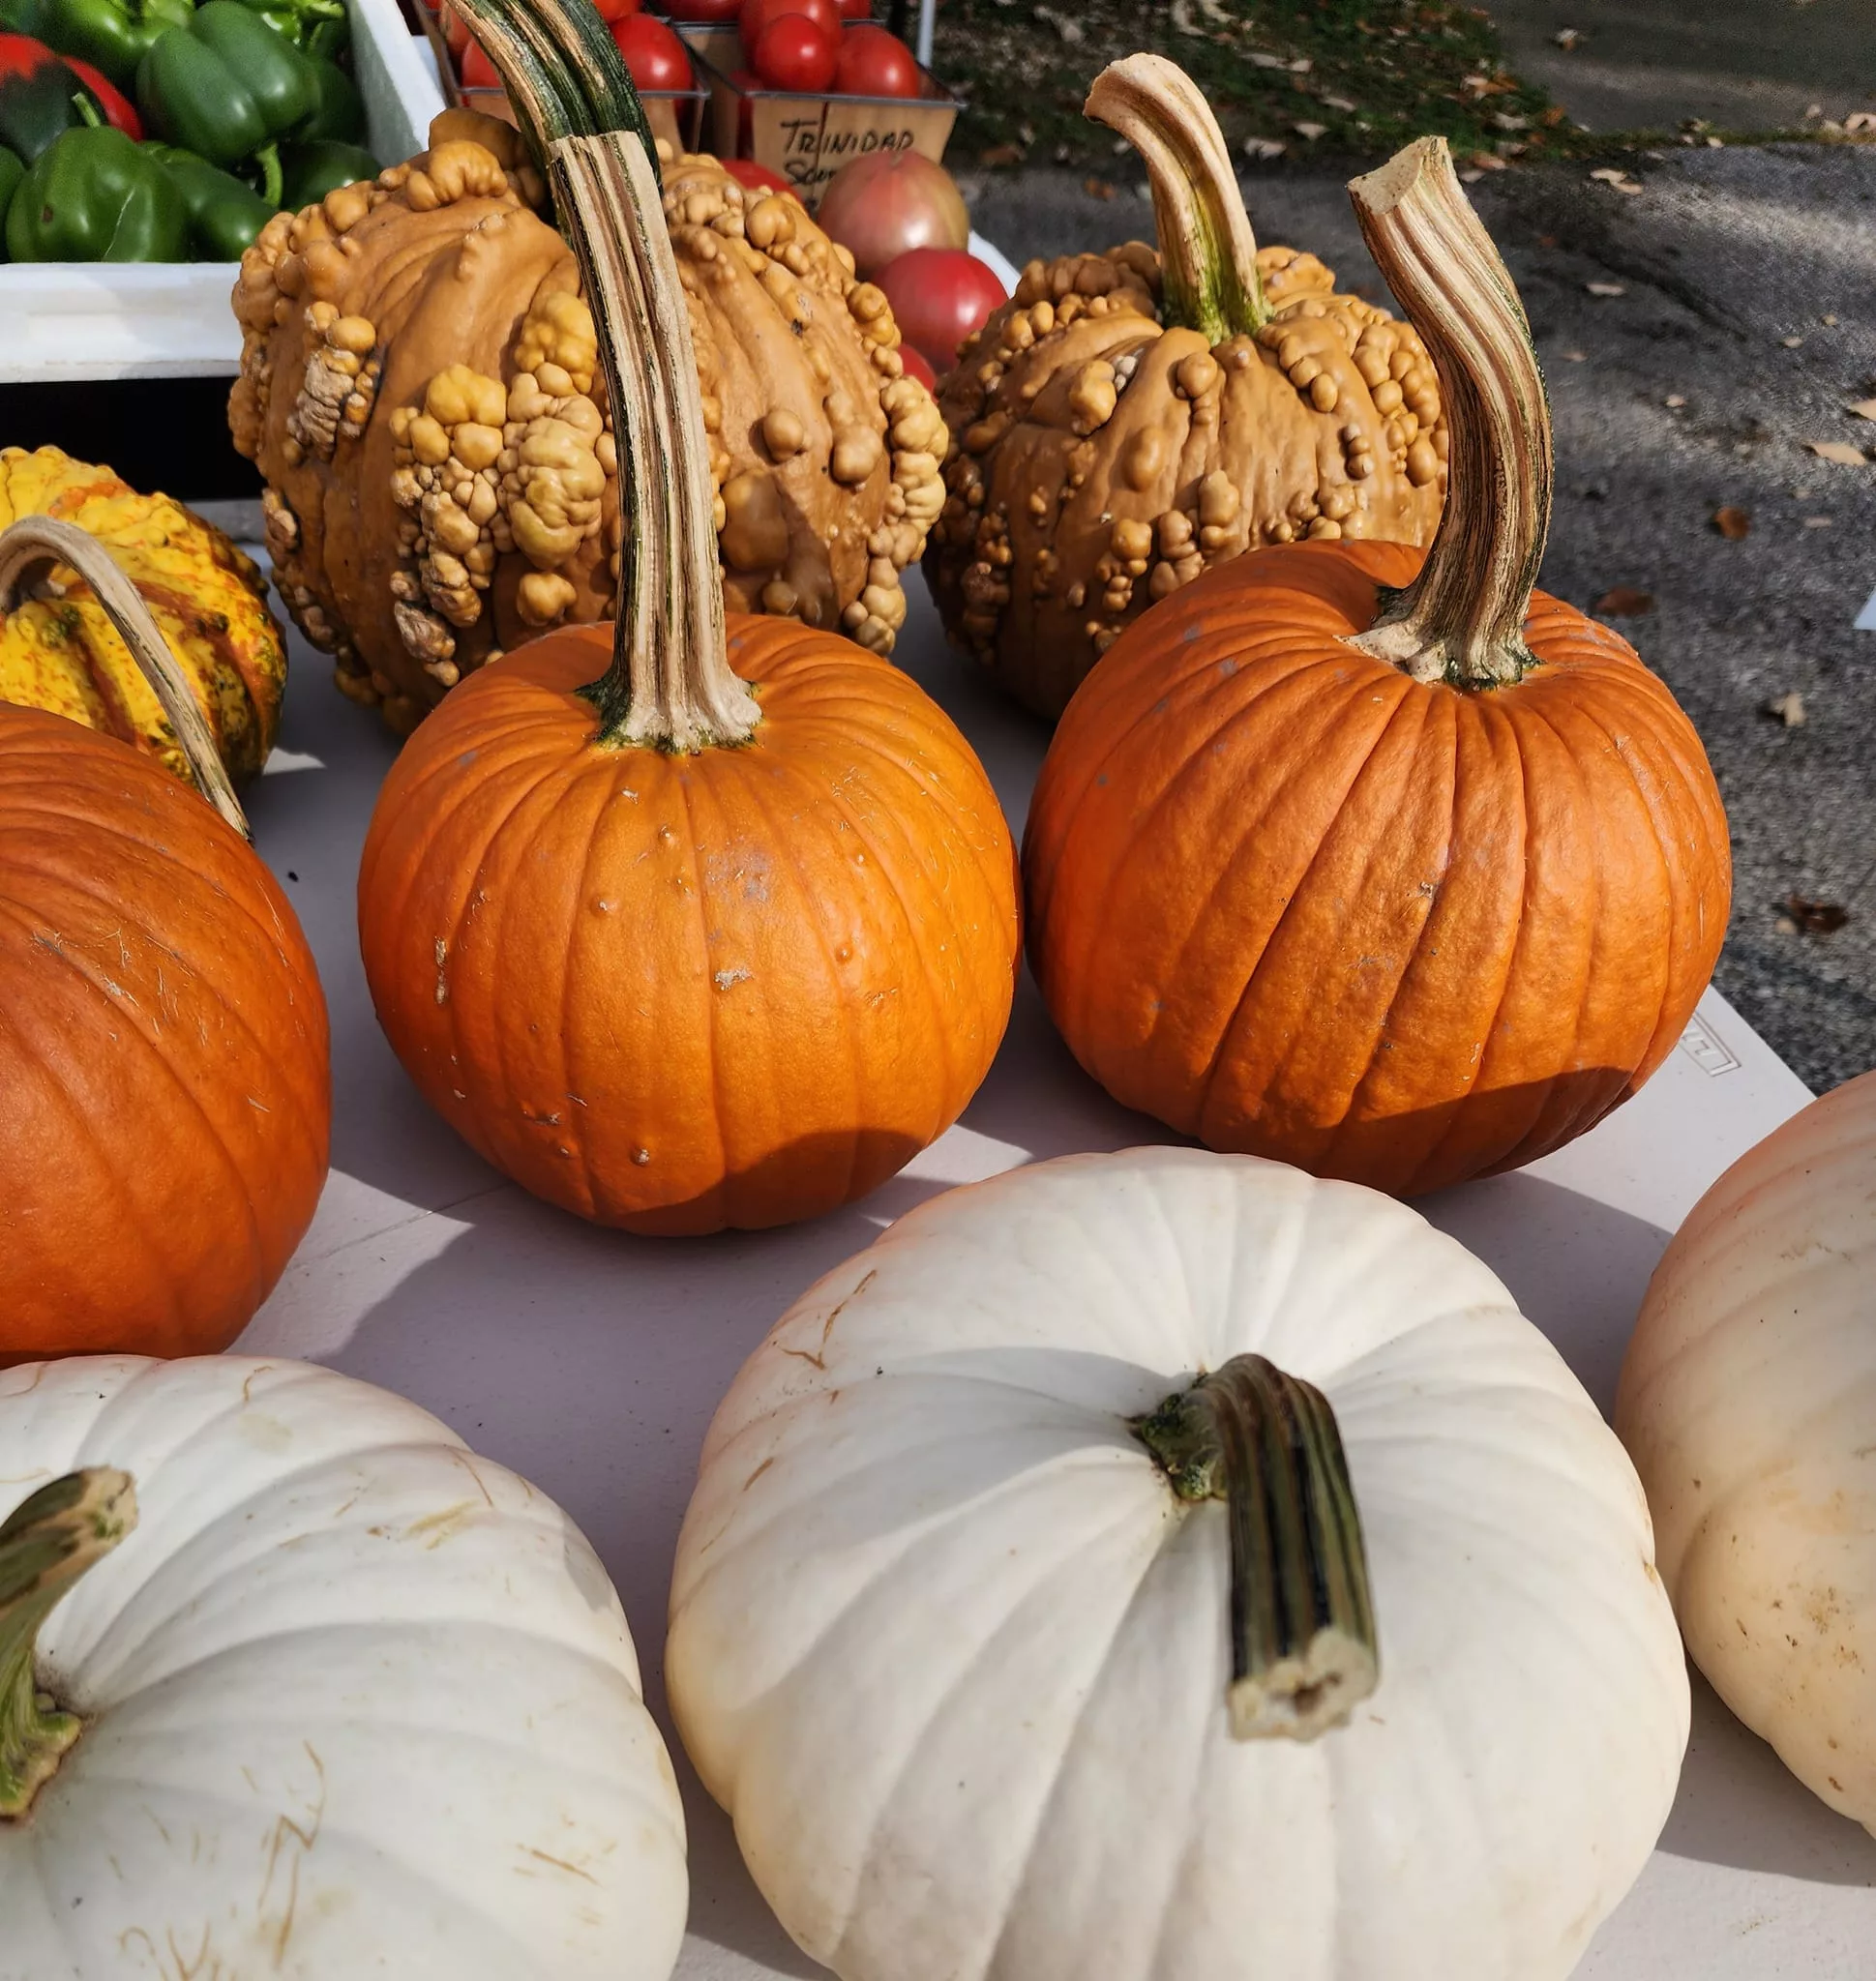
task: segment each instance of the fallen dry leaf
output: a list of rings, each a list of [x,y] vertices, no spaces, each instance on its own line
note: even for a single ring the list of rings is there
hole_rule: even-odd
[[[1784,904],[1790,915],[1805,932],[1827,934],[1841,929],[1850,919],[1848,909],[1836,902],[1812,901],[1794,893],[1786,898]]]
[[[1712,519],[1713,528],[1728,541],[1741,541],[1748,536],[1750,529],[1750,515],[1745,509],[1733,505],[1724,505],[1715,510]]]
[[[1876,112],[1864,111],[1851,112],[1844,120],[1843,128],[1846,133],[1876,133]]]
[[[978,154],[978,164],[988,167],[997,167],[1021,163],[1025,156],[1024,149],[1019,145],[1007,142],[985,149]]]
[[[1847,410],[1859,417],[1868,421],[1876,422],[1876,398],[1848,402]]]
[[[1679,394],[1669,394],[1663,400],[1664,406],[1669,409],[1682,409],[1688,403],[1685,396]]]
[[[1578,44],[1581,39],[1580,32],[1573,28],[1565,27],[1557,31],[1552,38],[1555,44],[1565,52],[1572,51]]]
[[[1356,103],[1341,96],[1325,94],[1319,99],[1325,106],[1347,113],[1355,113],[1359,107]]]
[[[1830,515],[1816,515],[1802,518],[1802,527],[1809,529],[1818,529],[1831,527],[1833,519]]]
[[[1611,282],[1591,281],[1585,283],[1585,289],[1590,295],[1600,298],[1616,298],[1625,295],[1625,285]]]
[[[1591,181],[1603,183],[1620,192],[1627,194],[1638,194],[1644,190],[1640,184],[1632,180],[1623,168],[1606,167],[1593,170],[1589,176]]]
[[[1794,690],[1781,696],[1771,699],[1761,705],[1761,714],[1779,721],[1788,728],[1802,726],[1806,721],[1806,712],[1802,695]]]
[[[1254,50],[1250,52],[1249,58],[1253,65],[1262,69],[1276,70],[1288,70],[1288,60],[1275,54]]]
[[[1804,340],[1802,335],[1790,335],[1781,339],[1782,346],[1788,349],[1795,349],[1801,347]]]
[[[1284,156],[1288,147],[1280,140],[1259,136],[1249,136],[1244,139],[1242,148],[1246,155],[1256,161],[1267,162]],[[1123,139],[1123,148],[1128,148]]]
[[[1653,612],[1655,602],[1652,594],[1631,586],[1616,586],[1603,595],[1592,608],[1595,614],[1607,616],[1641,616]]]
[[[1115,196],[1115,189],[1112,184],[1094,176],[1090,176],[1084,181],[1084,191],[1091,196],[1104,201],[1111,201]]]
[[[1297,122],[1293,127],[1294,131],[1306,140],[1313,141],[1325,134],[1326,127],[1321,124],[1312,122]]]
[[[1866,458],[1860,448],[1848,442],[1830,440],[1804,442],[1805,447],[1817,457],[1834,463],[1849,466],[1866,465]]]
[[[1567,350],[1562,354],[1564,360],[1571,363],[1582,363],[1587,361],[1587,354],[1579,350]]]

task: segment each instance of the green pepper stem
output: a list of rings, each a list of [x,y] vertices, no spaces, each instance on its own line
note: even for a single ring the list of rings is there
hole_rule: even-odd
[[[1162,316],[1165,323],[1200,331],[1213,345],[1234,336],[1255,334],[1270,317],[1256,261],[1256,239],[1241,197],[1228,146],[1203,93],[1176,65],[1158,55],[1139,53],[1111,64],[1095,80],[1084,106],[1085,114],[1111,127],[1131,144],[1147,167],[1162,266]]]
[[[35,1642],[39,1630],[62,1597],[94,1563],[111,1551],[136,1524],[136,1502],[132,1479],[122,1471],[95,1467],[65,1476],[32,1493],[0,1526],[0,1819],[22,1818],[81,1731],[81,1721],[38,1689]]]
[[[263,180],[261,193],[269,207],[277,211],[282,207],[283,189],[283,174],[278,144],[271,142],[258,150],[253,156],[262,168]]]
[[[1544,551],[1551,512],[1553,466],[1549,408],[1531,331],[1512,278],[1459,185],[1444,138],[1423,138],[1407,147],[1386,164],[1348,187],[1370,252],[1434,361],[1446,416],[1449,470],[1444,514],[1421,571],[1410,587],[1385,596],[1376,625],[1349,642],[1418,679],[1471,691],[1514,684],[1534,663],[1522,632]]]
[[[102,128],[105,121],[88,91],[80,90],[72,95],[72,103],[84,127],[94,129]]]
[[[1309,1740],[1344,1721],[1379,1681],[1379,1660],[1364,1541],[1334,1410],[1320,1391],[1254,1353],[1234,1358],[1132,1425],[1181,1501],[1222,1500],[1226,1505],[1231,1563],[1230,1634],[1233,1674],[1227,1700],[1232,1735],[1239,1740],[1279,1735]]]

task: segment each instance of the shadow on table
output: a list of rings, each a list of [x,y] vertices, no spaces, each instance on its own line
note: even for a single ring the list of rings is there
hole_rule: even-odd
[[[1831,1810],[1785,1768],[1771,1746],[1745,1730],[1698,1672],[1694,1672],[1691,1738],[1676,1800],[1657,1848],[1676,1857],[1786,1877],[1808,1882],[1876,1888],[1876,1840],[1857,1822]]]

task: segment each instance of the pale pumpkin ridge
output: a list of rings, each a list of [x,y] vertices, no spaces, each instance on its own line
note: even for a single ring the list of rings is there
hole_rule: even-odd
[[[279,1061],[271,1043],[260,1038],[237,1006],[229,1002],[219,983],[192,964],[183,954],[157,936],[146,924],[138,925],[137,932],[149,948],[175,961],[194,991],[206,990],[253,1044],[261,1062],[278,1069]],[[121,902],[94,891],[63,870],[32,866],[23,870],[48,878],[61,888],[98,905],[108,914],[117,914],[120,936],[122,931]],[[17,920],[44,912],[38,903],[19,902],[18,898],[0,893],[0,909],[12,906]],[[284,969],[302,989],[307,982],[301,967],[276,949]],[[138,1029],[138,1033],[179,1079],[186,1082],[184,1074],[156,1047],[155,1041]],[[300,1126],[316,1136],[317,1120],[302,1111]],[[57,953],[62,961],[71,961],[63,946],[65,938],[56,931],[47,931],[58,937]],[[257,917],[249,917],[256,934],[267,935]],[[283,1087],[298,1107],[303,1098],[288,1084]],[[9,860],[15,872],[23,871],[15,855]],[[191,903],[192,916],[200,911],[197,903]],[[185,869],[192,880],[198,876]],[[162,1026],[153,1029],[161,1037]],[[226,901],[225,891],[217,891]],[[230,902],[239,909],[245,904]]]
[[[1217,1075],[1219,1058],[1231,1037],[1260,969],[1279,936],[1293,905],[1308,886],[1317,861],[1358,789],[1368,780],[1378,755],[1404,711],[1417,706],[1421,721],[1410,752],[1409,772],[1416,771],[1433,705],[1432,695],[1413,694],[1408,678],[1400,676],[1403,690],[1350,784],[1341,794],[1329,830],[1322,836],[1302,879],[1296,884],[1247,982],[1207,1073],[1205,1090],[1206,1112],[1209,1109],[1211,1085]],[[1329,1143],[1347,1122],[1349,1110],[1376,1058],[1387,1018],[1415,952],[1410,950],[1398,967],[1387,1002],[1382,1012],[1362,1072],[1341,1100],[1341,1119],[1329,1133]],[[1264,1084],[1266,1095],[1280,1087],[1306,1037],[1306,1027],[1295,1030]],[[1378,858],[1392,856],[1392,845],[1384,851],[1371,843],[1366,851],[1355,894],[1357,899],[1371,898],[1376,891],[1370,883]],[[1337,926],[1337,946],[1346,939],[1351,918],[1346,911]]]
[[[1337,819],[1409,698],[1413,684],[1403,675],[1396,675],[1397,695],[1340,790],[1328,814],[1329,826],[1318,836],[1308,859],[1290,891],[1222,1030],[1197,1087],[1197,1118],[1202,1124],[1211,1110],[1222,1059],[1239,1026],[1259,972],[1312,881]],[[1304,773],[1319,774],[1322,766],[1297,761],[1286,776],[1279,792],[1288,792]],[[1350,679],[1350,700],[1387,681],[1380,675],[1373,681]],[[1216,872],[1194,921],[1194,927],[1207,913],[1221,878]],[[1328,726],[1353,726],[1351,710],[1330,715]],[[1295,1034],[1275,1071],[1280,1073],[1295,1048]],[[1335,664],[1326,657],[1310,667]],[[1261,825],[1269,814],[1267,808],[1255,823]]]
[[[121,1206],[116,1231],[134,1237],[146,1262],[146,1270],[137,1276],[139,1284],[162,1288],[165,1295],[165,1334],[173,1335],[181,1311],[181,1289],[168,1268],[168,1262],[156,1249],[137,1212],[138,1207],[115,1163],[107,1157],[102,1144],[89,1134],[89,1124],[67,1085],[62,1072],[47,1056],[43,1047],[11,1020],[4,1005],[0,1003],[0,1026],[5,1026],[17,1043],[21,1056],[38,1066],[55,1107],[74,1123],[70,1145],[90,1148],[93,1171],[116,1195]]]
[[[1101,1695],[1117,1650],[1146,1595],[1147,1584],[1173,1540],[1200,1509],[1178,1507],[1176,1500],[1176,1518],[1167,1522],[1155,1545],[1142,1551],[1135,1579],[1117,1607],[1113,1625],[1088,1673],[1085,1696],[1064,1734],[1047,1785],[1037,1801],[1034,1821],[984,1970],[986,1978],[1004,1973],[1004,1954],[1011,1919],[1031,1880],[1037,1845],[1058,1802],[1068,1766],[1077,1757],[1089,1715]],[[1158,1956],[1175,1910],[1172,1901],[1183,1878],[1184,1869],[1204,1824],[1196,1823],[1187,1826],[1183,1843],[1175,1860],[1173,1881],[1162,1897],[1152,1957],[1145,1972],[1158,1974]],[[1203,1807],[1197,1789],[1213,1744],[1212,1728],[1217,1707],[1213,1700],[1205,1713],[1193,1715],[1200,1738],[1192,1775],[1194,1791],[1190,1806],[1195,1812]],[[1117,1521],[1094,1540],[1098,1544],[1139,1517],[1139,1509],[1130,1509],[1128,1522]],[[1075,1567],[1073,1558],[1057,1563],[1057,1571]],[[1085,1553],[1091,1544],[1084,1537],[1077,1552]],[[1156,1744],[1156,1765],[1164,1754]]]
[[[879,1856],[890,1841],[882,1832],[889,1826],[894,1803],[907,1779],[925,1759],[946,1714],[954,1708],[960,1693],[975,1679],[1022,1611],[1043,1600],[1050,1584],[1073,1574],[1080,1565],[1076,1555],[1095,1548],[1141,1521],[1142,1508],[1131,1505],[1093,1533],[1078,1536],[1075,1552],[1058,1555],[1013,1596],[988,1628],[979,1627],[978,1639],[937,1694],[924,1700],[918,1737],[908,1742],[892,1778],[880,1787],[864,1858],[852,1878],[852,1894],[859,1895],[878,1871]],[[916,1537],[928,1550],[933,1536],[1033,1478],[1044,1466],[1035,1466],[926,1526]],[[1144,1580],[1159,1551],[1146,1551],[1139,1581],[1120,1606],[1114,1631],[1099,1653],[1095,1673],[1106,1665]],[[860,1598],[884,1596],[889,1576],[904,1568],[911,1545],[862,1589]],[[1084,1700],[1060,1759],[1065,1760],[1088,1702]],[[1054,1784],[1041,1800],[1038,1828],[1046,1814]],[[857,1604],[847,1606],[836,1622],[849,1615]],[[845,1942],[850,1919],[843,1924],[839,1939]],[[818,1651],[827,1641],[827,1633],[813,1647]],[[1020,1889],[1022,1867],[1017,1868],[1016,1884]]]

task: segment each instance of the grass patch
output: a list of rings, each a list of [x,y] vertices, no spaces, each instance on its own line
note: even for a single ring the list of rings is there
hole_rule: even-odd
[[[959,163],[1095,166],[1114,163],[1117,138],[1080,114],[1089,81],[1108,62],[1142,48],[1176,60],[1202,86],[1233,146],[1281,144],[1285,155],[1388,153],[1417,134],[1444,134],[1463,163],[1481,170],[1513,159],[1575,149],[1580,134],[1546,95],[1508,72],[1492,24],[1483,15],[1448,0],[945,0],[938,15],[935,68],[968,103],[952,144]]]

